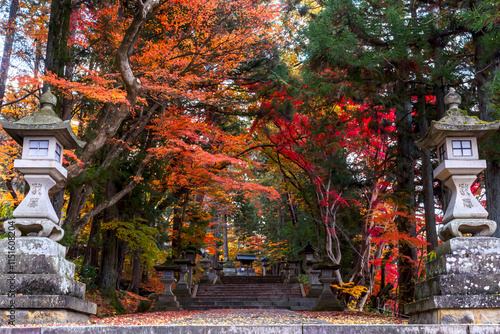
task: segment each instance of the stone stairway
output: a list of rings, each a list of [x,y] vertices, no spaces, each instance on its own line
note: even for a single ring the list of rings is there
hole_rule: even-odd
[[[310,310],[316,305],[316,299],[303,298],[300,286],[299,284],[282,284],[283,279],[279,277],[265,276],[227,276],[222,279],[223,284],[209,285],[202,285],[198,286],[195,297],[191,298],[183,298],[179,299],[181,305],[184,310],[230,309],[278,309],[301,310]]]

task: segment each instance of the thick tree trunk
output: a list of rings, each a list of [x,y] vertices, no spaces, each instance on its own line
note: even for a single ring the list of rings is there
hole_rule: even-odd
[[[45,70],[53,73],[63,78],[66,63],[69,61],[68,45],[68,41],[70,29],[70,20],[72,8],[72,0],[53,0],[51,4],[51,11],[47,41],[47,45],[45,63]],[[47,90],[45,86],[43,90]]]
[[[478,98],[480,118],[485,121],[492,121],[496,120],[495,113],[495,109],[491,104],[491,93],[485,85],[491,82],[497,74],[500,67],[500,52],[497,50],[488,50],[485,45],[485,33],[481,31],[473,34],[473,38],[475,50],[476,76],[476,82]],[[500,140],[500,134],[496,133],[483,144],[483,147],[489,147],[490,149],[486,150],[487,167],[485,171],[486,194],[487,208],[489,214],[487,218],[500,223],[500,161],[498,158],[498,152],[493,149]],[[492,236],[500,238],[500,228],[498,228]]]
[[[182,249],[182,228],[184,220],[186,207],[187,206],[189,190],[186,188],[180,188],[175,192],[174,197],[176,198],[176,202],[174,210],[173,225],[172,247],[173,257],[177,259],[181,257]]]
[[[86,249],[84,255],[83,264],[92,266],[97,267],[98,265],[98,244],[97,240],[98,234],[100,227],[100,221],[97,217],[93,220]]]
[[[122,241],[123,240],[118,239],[118,252],[117,267],[116,272],[117,270],[117,275],[115,283],[116,290],[120,290],[120,284],[122,276],[125,259],[126,257],[127,243]]]
[[[141,253],[138,249],[133,252],[132,259],[133,257],[132,277],[130,283],[127,290],[136,294],[138,294],[141,281]]]
[[[116,287],[116,283],[118,275],[117,269],[118,263],[118,244],[117,231],[108,229],[103,232],[104,234],[102,240],[101,263],[99,273],[99,290],[108,297],[115,294]]]
[[[112,305],[117,313],[124,313],[125,309],[116,296],[116,287],[119,274],[118,275],[119,258],[121,254],[120,241],[118,238],[116,229],[106,229],[103,234],[102,240],[101,263],[99,267],[99,282],[98,287],[102,295],[110,299]],[[118,217],[115,206],[106,210],[104,214],[104,218],[106,222],[111,222]],[[108,198],[116,194],[117,190],[112,180],[108,179],[106,186],[105,194]]]
[[[422,177],[421,177],[423,189],[422,191],[424,203],[425,217],[426,238],[429,243],[427,247],[427,253],[432,252],[437,246],[438,241],[437,236],[435,213],[434,193],[433,186],[433,169],[430,150],[428,149],[421,149],[421,156],[422,164],[421,171]],[[420,119],[420,133],[423,138],[429,127],[426,110],[425,97],[424,95],[419,96],[418,111]]]
[[[14,37],[16,29],[16,19],[19,7],[19,0],[12,0],[11,3],[9,13],[9,18],[7,23],[3,54],[2,59],[0,65],[0,110],[5,103],[4,99],[5,95],[6,85],[8,75],[8,71],[10,66],[10,60],[13,48]]]
[[[412,135],[412,127],[411,104],[407,102],[403,105],[396,108],[397,126],[397,155],[396,159],[397,165],[396,175],[397,181],[396,190],[396,194],[398,202],[398,208],[407,214],[396,218],[398,232],[403,233],[409,236],[416,236],[416,230],[415,223],[412,218],[414,209],[414,161],[413,157],[415,153],[414,142]],[[417,253],[415,247],[406,240],[399,241],[399,254],[398,265],[399,277],[398,281],[399,289],[398,303],[399,307],[399,313],[403,313],[404,304],[413,301],[413,295],[416,275],[414,267],[417,259]]]

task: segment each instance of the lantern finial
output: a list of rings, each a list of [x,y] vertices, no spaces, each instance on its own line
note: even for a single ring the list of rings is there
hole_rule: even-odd
[[[458,107],[461,103],[461,96],[457,93],[456,92],[454,88],[450,88],[449,92],[448,93],[444,98],[444,102],[445,104],[448,108],[449,109],[447,110],[458,109]]]

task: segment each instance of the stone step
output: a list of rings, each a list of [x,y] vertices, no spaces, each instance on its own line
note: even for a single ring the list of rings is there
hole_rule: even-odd
[[[260,308],[275,309],[310,310],[316,305],[317,299],[297,298],[269,298],[265,299],[245,298],[230,301],[226,300],[214,300],[210,298],[205,299],[199,298],[193,298],[189,299],[185,299],[179,300],[183,309],[188,310],[224,309],[247,309],[251,308],[260,309]]]
[[[278,283],[283,283],[284,281],[283,277],[279,276],[224,276],[220,279],[223,283],[224,284],[257,284]]]

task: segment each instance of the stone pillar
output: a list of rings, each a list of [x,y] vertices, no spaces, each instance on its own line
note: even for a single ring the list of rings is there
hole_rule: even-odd
[[[321,270],[315,270],[311,268],[311,270],[309,270],[309,289],[306,297],[309,298],[318,298],[321,294],[323,290],[323,286],[319,280],[319,275],[321,274]]]
[[[287,284],[298,284],[300,283],[297,276],[298,268],[300,261],[296,260],[290,260],[289,262],[288,260],[289,271],[287,280],[284,282]]]
[[[436,248],[436,259],[428,263],[426,267],[427,280],[416,285],[415,290],[415,296],[416,302],[405,305],[405,313],[410,315],[409,324],[455,324],[478,323],[500,323],[500,238],[468,238],[462,237],[448,240]]]
[[[187,266],[190,261],[186,259],[179,259],[172,261],[176,264],[179,265],[180,269],[179,276],[179,280],[176,286],[173,291],[173,294],[178,297],[182,298],[191,297],[191,293],[185,278],[188,271]]]
[[[182,310],[179,303],[171,289],[172,284],[176,281],[173,275],[173,270],[178,268],[170,267],[165,267],[163,273],[163,277],[159,280],[165,285],[165,289],[163,293],[159,297],[152,311],[156,312],[163,311],[178,311]]]
[[[222,264],[219,263],[214,269],[216,273],[216,280],[214,284],[222,284],[221,277],[223,269],[223,268]]]
[[[332,264],[326,261],[319,263],[315,269],[321,269],[321,276],[319,279],[323,285],[323,289],[313,310],[314,311],[344,311],[344,305],[337,299],[337,295],[333,293],[330,286],[335,279],[333,275],[333,270],[338,270],[341,266]]]
[[[211,262],[207,256],[205,256],[200,262],[201,265],[203,270],[204,271],[199,283],[201,285],[210,284],[214,283],[210,280],[209,276],[210,262]]]
[[[8,325],[10,320],[15,324],[33,324],[56,323],[86,322],[90,320],[90,316],[97,313],[96,304],[85,301],[85,284],[74,280],[75,264],[65,259],[66,248],[48,238],[30,237],[15,238],[15,237],[0,239],[0,283],[0,325]],[[13,230],[7,221],[5,227],[7,232]]]

